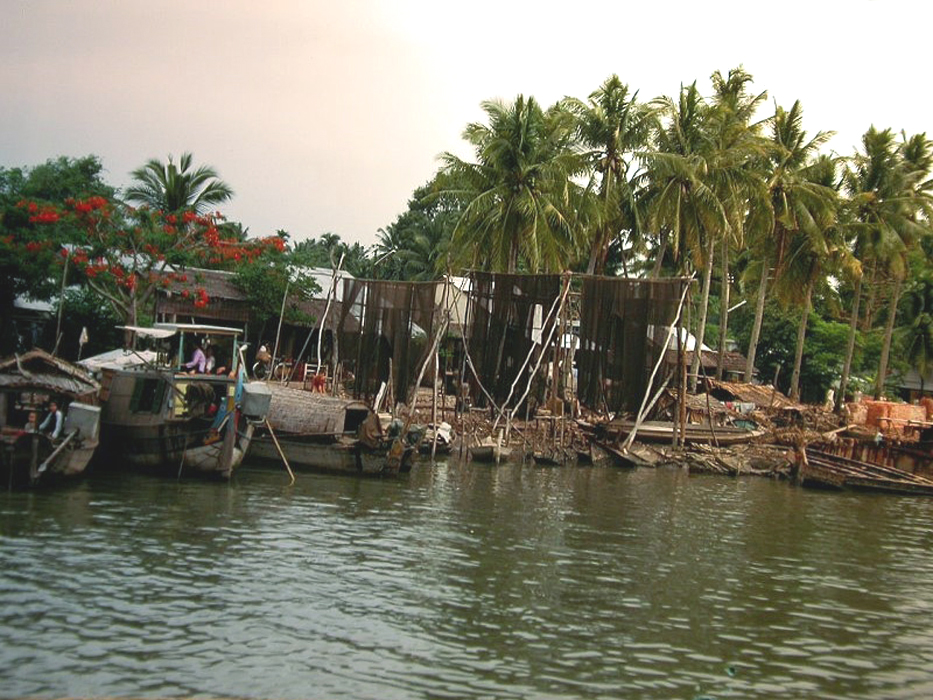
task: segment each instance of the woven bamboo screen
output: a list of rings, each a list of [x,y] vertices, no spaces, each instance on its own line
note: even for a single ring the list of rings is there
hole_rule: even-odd
[[[473,272],[466,342],[480,380],[498,404],[508,396],[512,384],[535,343],[536,335],[542,340],[548,338],[549,328],[541,328],[542,323],[560,293],[560,275],[528,275]],[[483,405],[486,399],[476,383],[476,378],[471,378],[472,396],[478,405]]]
[[[434,314],[437,283],[402,282],[344,279],[343,303],[340,320],[340,353],[344,364],[349,366],[354,374],[354,396],[367,401],[371,405],[383,382],[390,383],[394,401],[406,401],[425,355],[428,351],[434,328]]]
[[[596,411],[637,411],[644,395],[651,372],[664,346],[669,326],[674,321],[683,288],[688,282],[682,279],[648,280],[585,276],[582,280],[580,308],[580,346],[576,356],[578,370],[577,395],[582,404]]]

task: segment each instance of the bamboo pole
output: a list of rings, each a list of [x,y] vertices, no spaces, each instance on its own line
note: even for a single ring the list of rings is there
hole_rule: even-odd
[[[530,392],[533,379],[536,375],[539,369],[544,356],[546,347],[551,343],[557,324],[552,324],[547,340],[543,344],[534,368],[529,374],[526,389],[516,404],[517,407],[522,403]],[[558,313],[560,313],[569,291],[570,283],[570,276],[566,274],[565,279],[564,288],[558,298],[559,304]],[[502,416],[505,411],[505,407],[509,399],[507,399],[495,421],[491,431],[495,431]]]
[[[60,295],[58,308],[55,345],[52,354],[53,356],[57,355],[57,351],[62,337],[61,330],[62,319],[64,303],[64,296],[66,284],[69,258],[71,256],[66,255],[63,268],[62,279],[60,289]]]
[[[536,348],[533,344],[522,366],[516,374],[507,397],[503,403],[500,409],[492,429],[494,432],[499,422],[502,417],[519,381],[533,356]],[[563,295],[559,294],[555,299],[547,315],[542,324],[542,328],[550,322],[553,314],[561,301]],[[542,344],[541,352],[544,353],[546,345]],[[550,343],[550,335],[548,341]],[[532,373],[531,377],[535,376]]]
[[[277,450],[290,477],[290,486],[295,483],[295,476],[283,451],[268,418],[265,418],[265,424]]]
[[[290,279],[287,279],[282,301],[277,329],[276,337],[273,350],[271,365],[271,369],[275,370],[276,359],[278,356],[278,352],[281,330],[290,282]]]
[[[666,354],[666,350],[670,342],[676,325],[682,312],[689,285],[685,285],[684,289],[681,295],[676,315],[674,320],[669,327],[666,338],[660,350],[658,359],[650,376],[647,388],[642,401],[642,404],[633,427],[622,446],[622,451],[627,451],[634,440],[638,430],[644,419],[647,413],[646,403],[648,399],[654,380]],[[655,401],[660,394],[660,393],[655,396]]]
[[[431,450],[431,463],[435,461],[437,441],[438,441],[437,406],[437,391],[439,367],[439,347],[434,354],[434,380],[432,383],[432,412],[433,436]]]

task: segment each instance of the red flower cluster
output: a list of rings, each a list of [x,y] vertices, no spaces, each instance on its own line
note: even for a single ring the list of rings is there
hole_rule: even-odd
[[[207,306],[209,302],[209,297],[206,292],[206,290],[202,288],[198,288],[196,291],[196,298],[193,304],[196,308],[203,308]]]
[[[32,223],[54,223],[60,220],[60,214],[56,207],[49,205],[39,205],[35,202],[31,201],[21,200],[16,206],[27,209],[30,214],[29,221]]]
[[[108,203],[104,197],[100,196],[93,196],[83,200],[77,200],[70,198],[66,200],[66,204],[72,207],[78,214],[86,214],[98,210],[105,210]]]

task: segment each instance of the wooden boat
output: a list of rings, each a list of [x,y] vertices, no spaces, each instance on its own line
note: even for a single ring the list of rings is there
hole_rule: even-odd
[[[933,496],[933,480],[895,468],[847,458],[814,448],[807,448],[804,457],[798,453],[797,480],[800,485],[839,490],[865,490],[904,494]]]
[[[510,447],[501,445],[501,441],[496,440],[492,438],[486,438],[478,444],[470,447],[470,452],[472,460],[477,462],[498,464],[502,461],[508,460],[512,451]]]
[[[248,457],[250,462],[282,463],[282,453],[294,469],[359,475],[390,476],[411,470],[415,450],[405,437],[383,429],[378,417],[370,407],[360,401],[335,398],[322,393],[310,392],[270,382],[271,401],[266,426],[257,430]]]
[[[531,456],[535,463],[541,466],[561,466],[570,463],[576,459],[576,453],[571,450],[558,447],[552,447],[548,448],[540,448],[532,450]]]
[[[588,446],[576,448],[576,457],[578,465],[597,465],[605,463],[610,460],[610,456],[608,452],[596,442],[591,440]]]
[[[453,443],[456,438],[455,432],[452,426],[446,422],[441,422],[437,427],[430,423],[425,426],[424,431],[418,446],[419,453],[426,455],[430,455],[434,451],[435,455],[447,455],[452,451]]]
[[[624,468],[647,467],[653,467],[657,466],[659,458],[658,454],[652,449],[644,445],[633,444],[624,450],[618,445],[601,442],[597,446],[607,453],[612,464]]]
[[[2,449],[0,464],[4,470],[4,484],[34,486],[64,477],[76,477],[85,471],[99,444],[100,410],[95,404],[99,386],[92,376],[79,367],[37,349],[0,361],[0,445]],[[55,402],[63,414],[63,427],[57,439],[37,432],[39,421],[44,417],[51,402]],[[30,413],[36,419],[30,422]]]
[[[151,328],[125,327],[139,338],[147,338],[160,344],[154,362],[132,351],[127,355],[137,355],[141,360],[99,363],[90,357],[85,363],[101,372],[102,438],[107,463],[172,475],[195,474],[229,478],[248,450],[255,426],[264,419],[270,397],[264,383],[247,381],[238,341],[239,329],[195,324],[156,324]],[[221,347],[231,363],[223,374],[192,374],[180,371],[187,348],[195,339]]]
[[[746,443],[764,435],[765,431],[761,429],[750,429],[734,426],[711,426],[707,424],[689,424],[685,425],[685,440],[687,444],[711,444],[723,446]],[[644,421],[639,427],[636,433],[636,441],[672,443],[677,424],[665,421]],[[634,421],[626,420],[614,420],[606,424],[605,433],[614,439],[620,441],[624,440],[634,428]]]

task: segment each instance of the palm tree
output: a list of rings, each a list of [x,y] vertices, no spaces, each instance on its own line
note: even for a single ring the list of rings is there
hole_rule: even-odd
[[[652,130],[653,111],[650,107],[637,101],[637,92],[629,94],[629,87],[614,74],[595,91],[591,93],[587,102],[569,98],[564,104],[576,116],[578,137],[599,179],[599,203],[600,214],[593,237],[587,269],[587,274],[603,274],[612,237],[620,231],[626,230],[637,236],[640,232],[642,222],[638,206],[637,173],[632,173],[635,154],[646,146]],[[627,275],[627,264],[623,253],[622,261],[623,269]]]
[[[800,395],[799,386],[807,327],[812,305],[813,292],[820,283],[826,282],[829,272],[850,271],[856,263],[845,244],[844,228],[837,225],[838,210],[832,198],[824,202],[825,206],[810,208],[807,212],[811,217],[807,224],[792,230],[782,262],[782,269],[776,280],[776,291],[781,301],[801,304],[802,310],[798,330],[794,365],[789,392],[792,399],[797,400]],[[814,186],[809,190],[824,198],[836,192],[840,184],[837,178],[837,164],[831,157],[822,154],[800,174],[807,178],[805,183]]]
[[[927,274],[920,278],[905,292],[903,300],[904,314],[909,321],[901,331],[906,356],[912,367],[917,370],[920,380],[920,391],[923,395],[925,380],[933,370],[933,279]]]
[[[698,366],[704,339],[713,264],[715,235],[729,226],[728,214],[716,191],[709,184],[709,164],[715,145],[709,134],[710,107],[700,95],[695,82],[688,87],[681,86],[677,102],[667,96],[654,101],[663,122],[655,137],[655,149],[646,154],[647,168],[645,199],[648,207],[650,226],[663,234],[657,255],[660,259],[669,244],[680,272],[689,273],[691,267],[704,270],[701,297],[701,317],[697,332],[691,387],[695,391]]]
[[[443,165],[438,178],[439,194],[453,198],[462,206],[462,212],[452,233],[452,249],[458,258],[455,262],[480,265],[494,271],[516,272],[521,261],[530,272],[559,271],[566,268],[580,249],[582,227],[577,223],[583,191],[571,179],[585,172],[585,159],[573,150],[573,121],[569,112],[556,106],[544,111],[533,98],[519,95],[513,103],[486,101],[482,106],[488,118],[488,124],[472,123],[465,130],[463,136],[474,148],[476,162],[467,162],[450,153],[441,154]]]
[[[930,234],[931,191],[933,184],[928,179],[933,158],[930,141],[922,134],[908,138],[903,134],[899,145],[890,129],[879,131],[873,125],[862,138],[863,151],[854,155],[845,175],[845,183],[849,195],[853,221],[851,228],[855,235],[853,246],[856,255],[863,265],[871,265],[873,278],[877,275],[887,276],[893,283],[880,361],[876,379],[875,394],[879,399],[883,391],[901,287],[907,273],[907,257],[917,241]],[[854,348],[854,340],[863,286],[857,282],[854,295],[849,340],[840,388],[840,406],[846,391]]]
[[[764,205],[750,209],[750,228],[755,234],[752,247],[760,265],[755,315],[748,347],[744,381],[751,382],[754,371],[756,353],[763,317],[769,278],[773,267],[775,279],[782,275],[786,263],[789,243],[798,232],[803,231],[814,237],[819,235],[818,222],[827,220],[837,202],[837,193],[833,188],[822,186],[817,180],[813,160],[819,149],[831,136],[831,132],[819,132],[810,140],[802,126],[802,108],[797,100],[789,110],[777,107],[771,126],[771,141],[773,146],[768,155],[769,175],[767,181],[769,196]]]
[[[741,242],[750,203],[766,196],[759,165],[768,149],[759,132],[762,124],[750,121],[766,94],[752,95],[746,90],[752,79],[742,68],[735,68],[724,78],[718,71],[711,76],[716,94],[711,104],[699,97],[695,83],[681,90],[678,102],[663,97],[658,103],[664,126],[658,133],[657,152],[647,154],[649,184],[646,193],[654,226],[671,238],[676,257],[681,256],[680,246],[690,250],[693,264],[703,269],[700,315],[692,370],[691,388],[695,390],[707,320],[715,247],[718,242],[722,245],[723,281],[723,303],[720,363],[721,368],[728,305],[729,247]]]
[[[191,153],[183,153],[177,166],[170,154],[167,163],[163,163],[157,159],[151,159],[143,166],[133,171],[131,175],[136,184],[126,189],[125,196],[127,201],[170,213],[175,213],[185,210],[192,210],[200,214],[210,208],[228,201],[233,195],[233,189],[219,178],[217,173],[211,166],[201,166],[191,171],[193,157]]]
[[[724,205],[730,223],[720,234],[721,252],[720,259],[722,270],[721,274],[719,355],[716,377],[721,380],[723,373],[728,324],[730,289],[730,249],[744,246],[744,231],[749,212],[758,211],[767,206],[768,196],[764,167],[771,145],[760,133],[765,121],[753,121],[757,111],[766,97],[766,93],[748,93],[753,78],[741,66],[729,71],[726,77],[717,70],[712,76],[714,92],[710,124],[715,146],[709,180]],[[694,365],[699,370],[698,357],[694,357]]]

